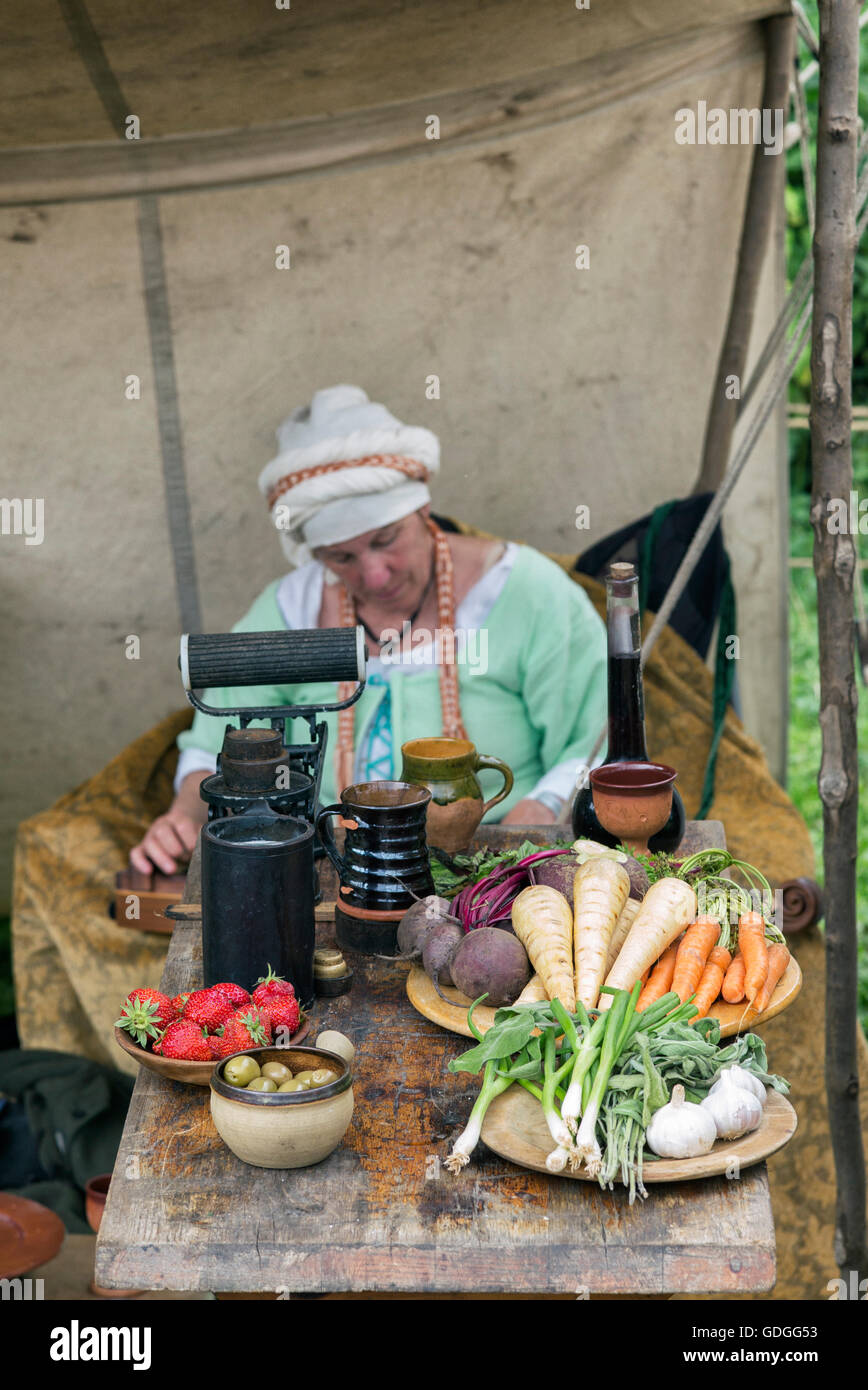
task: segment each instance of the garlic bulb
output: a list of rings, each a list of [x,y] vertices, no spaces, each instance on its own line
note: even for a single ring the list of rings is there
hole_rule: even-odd
[[[756,1095],[764,1108],[767,1101],[767,1090],[764,1084],[752,1073],[744,1068],[734,1065],[729,1067],[722,1069],[714,1083],[710,1088],[709,1095],[714,1094],[721,1089],[723,1076],[728,1076],[738,1086]]]
[[[761,1102],[753,1093],[738,1086],[726,1070],[721,1073],[719,1090],[704,1099],[700,1108],[706,1111],[714,1121],[718,1137],[722,1139],[735,1139],[757,1128],[762,1121],[763,1109]]]
[[[646,1132],[646,1143],[654,1153],[665,1158],[689,1158],[707,1153],[712,1147],[717,1137],[717,1130],[713,1117],[700,1106],[686,1101],[683,1085],[675,1085],[671,1101],[656,1111]]]

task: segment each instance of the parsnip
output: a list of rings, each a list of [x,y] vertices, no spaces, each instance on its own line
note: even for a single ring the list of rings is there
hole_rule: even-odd
[[[542,1002],[549,999],[539,974],[534,973],[512,1006]]]
[[[557,998],[568,1012],[574,1013],[576,1004],[573,965],[573,912],[565,897],[556,890],[544,885],[534,885],[523,890],[513,902],[511,911],[513,927],[542,983],[549,999]]]
[[[641,977],[694,918],[697,910],[696,896],[692,887],[683,880],[668,877],[659,880],[648,889],[620,952],[605,980],[605,984],[614,988],[630,990]],[[611,996],[604,994],[600,1000],[600,1009],[607,1009],[611,1003]]]
[[[641,905],[640,900],[628,897],[613,930],[609,945],[606,969],[606,975],[610,971],[630,930]]]
[[[577,869],[574,881],[574,947],[576,998],[589,1009],[595,1006],[606,974],[609,942],[629,894],[630,880],[626,870],[611,858],[594,857]]]

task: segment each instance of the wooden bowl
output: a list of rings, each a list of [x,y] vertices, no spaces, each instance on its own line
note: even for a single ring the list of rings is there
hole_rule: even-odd
[[[215,1066],[220,1059],[199,1062],[165,1058],[140,1047],[125,1030],[115,1027],[114,1032],[116,1043],[142,1066],[170,1080],[193,1085],[208,1086]],[[311,1022],[308,1016],[302,1013],[298,1031],[290,1038],[289,1045],[293,1046],[304,1039],[310,1030]]]

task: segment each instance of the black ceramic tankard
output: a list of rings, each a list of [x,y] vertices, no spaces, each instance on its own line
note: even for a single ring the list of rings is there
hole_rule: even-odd
[[[315,943],[313,887],[313,825],[273,811],[264,800],[255,803],[242,814],[219,818],[207,823],[202,832],[202,913],[204,986],[231,980],[250,990],[270,964],[275,972],[292,983],[300,1005],[307,1010],[314,1002],[313,958]]]
[[[434,886],[429,865],[425,831],[427,807],[432,795],[428,788],[408,783],[384,780],[349,786],[341,792],[340,801],[321,810],[316,818],[316,826],[325,849],[336,869],[341,883],[341,902],[362,910],[378,912],[407,909],[416,898],[433,894]],[[342,816],[346,829],[343,855],[338,854],[329,817]]]

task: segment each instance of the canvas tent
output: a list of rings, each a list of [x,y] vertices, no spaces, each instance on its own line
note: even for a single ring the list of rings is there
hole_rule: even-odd
[[[7,478],[3,493],[44,501],[44,540],[35,546],[16,533],[0,536],[4,578],[2,700],[9,731],[0,826],[4,896],[16,823],[51,802],[184,700],[174,661],[180,629],[226,630],[283,563],[254,483],[281,419],[320,386],[350,380],[442,438],[443,470],[435,492],[436,510],[549,550],[578,551],[693,484],[732,286],[753,147],[677,144],[675,112],[702,102],[728,109],[759,105],[764,69],[763,17],[781,7],[752,0],[659,0],[654,6],[444,2],[439,5],[294,0],[289,9],[216,0],[204,8],[97,0],[37,0],[4,12],[14,56],[0,103],[0,212],[5,272]],[[743,720],[783,776],[786,720],[786,476],[784,420],[773,416],[727,510],[725,529],[738,594]],[[782,236],[772,234],[762,273],[752,352],[756,352],[783,296]],[[576,246],[588,246],[589,269],[576,268]]]

